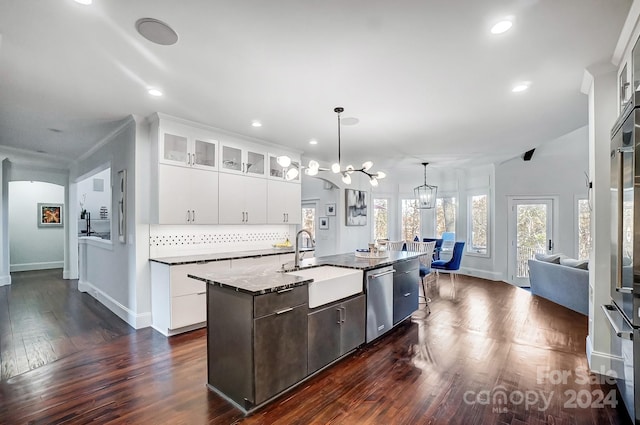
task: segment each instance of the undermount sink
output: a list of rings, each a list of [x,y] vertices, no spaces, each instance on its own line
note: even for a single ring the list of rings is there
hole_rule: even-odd
[[[353,269],[329,266],[323,266],[288,272],[287,274],[313,279],[313,282],[308,284],[309,296],[309,307],[313,308],[357,294],[363,292],[363,274],[362,270]]]

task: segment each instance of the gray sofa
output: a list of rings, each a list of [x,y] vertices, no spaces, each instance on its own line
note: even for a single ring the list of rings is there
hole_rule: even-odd
[[[532,294],[540,296],[573,310],[588,316],[589,278],[589,271],[560,264],[532,259],[528,260],[529,270],[529,277]]]

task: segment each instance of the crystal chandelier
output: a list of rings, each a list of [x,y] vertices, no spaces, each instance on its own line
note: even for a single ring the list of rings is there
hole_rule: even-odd
[[[414,194],[418,205],[417,208],[420,209],[431,209],[436,207],[437,186],[428,185],[426,177],[426,166],[429,164],[426,162],[421,163],[424,167],[424,184],[415,188],[414,189]]]
[[[370,171],[373,166],[373,161],[365,161],[360,168],[356,168],[352,165],[348,165],[343,169],[341,165],[341,120],[340,115],[345,109],[341,107],[337,107],[333,109],[337,113],[338,127],[338,161],[332,165],[330,170],[334,173],[342,175],[342,181],[346,184],[351,184],[351,174],[358,172],[365,174],[369,179],[370,184],[374,187],[378,186],[378,180],[386,177],[385,173],[381,171],[374,173]],[[320,167],[318,161],[311,160],[305,170],[305,173],[312,176],[317,175],[319,171],[326,171],[328,170]]]

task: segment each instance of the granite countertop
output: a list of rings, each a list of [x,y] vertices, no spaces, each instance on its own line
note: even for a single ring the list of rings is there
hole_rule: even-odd
[[[283,272],[272,265],[258,264],[258,265],[245,267],[241,270],[231,270],[222,272],[208,273],[188,274],[188,277],[203,281],[210,284],[235,290],[241,292],[257,295],[273,292],[288,288],[307,284],[314,280]],[[352,253],[341,254],[307,259],[300,262],[300,269],[304,269],[323,266],[331,266],[357,269],[366,271],[382,267],[406,260],[419,257],[422,253],[412,252],[403,252],[389,251],[389,257],[381,259],[370,259],[357,257]],[[295,273],[292,269],[290,273]]]
[[[238,259],[259,257],[293,253],[295,252],[294,246],[287,248],[273,248],[269,249],[216,253],[178,256],[169,257],[151,258],[148,260],[168,265],[179,265],[197,263],[228,260]],[[302,248],[299,252],[313,251],[313,248]]]

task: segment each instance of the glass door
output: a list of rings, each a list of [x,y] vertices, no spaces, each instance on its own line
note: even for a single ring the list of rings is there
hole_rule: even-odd
[[[549,254],[553,252],[553,199],[539,199],[511,199],[510,205],[511,210],[509,218],[509,237],[510,241],[509,252],[509,279],[512,284],[525,287],[529,286],[528,260],[533,259],[536,253]]]

